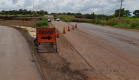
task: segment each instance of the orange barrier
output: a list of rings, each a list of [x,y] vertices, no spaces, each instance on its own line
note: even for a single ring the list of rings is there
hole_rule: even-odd
[[[70,28],[68,24],[68,31],[70,31]]]
[[[66,34],[65,30],[65,26],[63,29],[63,34]]]
[[[59,38],[59,33],[57,28],[57,32],[56,37]]]

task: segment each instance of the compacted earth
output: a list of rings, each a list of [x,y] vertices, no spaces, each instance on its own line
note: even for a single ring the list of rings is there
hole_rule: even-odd
[[[88,80],[87,76],[79,69],[80,67],[78,66],[84,67],[82,68],[90,69],[90,67],[84,62],[84,64],[81,64],[81,62],[76,62],[75,60],[72,64],[72,62],[75,58],[72,57],[78,57],[76,56],[78,55],[72,56],[71,57],[72,53],[76,53],[75,52],[65,40],[66,39],[62,38],[62,36],[60,33],[61,38],[57,38],[57,43],[58,51],[57,53],[55,49],[56,47],[56,42],[53,46],[54,47],[53,49],[51,44],[52,43],[41,43],[38,47],[38,51],[37,48],[34,43],[35,38],[32,38],[28,32],[22,29],[18,28],[15,29],[19,30],[26,39],[29,45],[29,46],[35,55],[37,59],[37,61],[33,60],[32,62],[38,62],[40,64],[41,68],[42,71],[46,80]],[[64,58],[65,57],[72,58],[72,60],[70,59],[68,59],[72,61],[66,61],[68,60]],[[84,60],[80,57],[77,58],[81,59],[79,60],[83,62]],[[59,47],[62,46],[64,47]],[[70,56],[68,56],[69,54]],[[63,55],[64,57],[62,57]]]
[[[11,25],[15,25],[22,26],[20,25],[25,26],[34,27],[36,25],[34,24],[40,21],[38,20],[39,21],[35,21],[31,20],[33,21],[28,21],[16,20],[0,20],[0,25],[10,26]]]

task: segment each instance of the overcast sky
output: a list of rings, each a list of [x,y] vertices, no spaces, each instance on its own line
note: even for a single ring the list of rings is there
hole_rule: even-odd
[[[89,13],[89,14],[94,12],[96,14],[101,14],[102,12],[102,5],[103,7],[103,12],[106,14],[113,14],[115,10],[120,8],[120,0],[0,0],[0,10],[15,10],[22,9],[33,10],[33,3],[35,7],[35,11],[40,10],[44,10],[49,12],[50,13],[54,12],[59,13],[67,12],[71,12],[75,13],[80,12],[83,14]],[[124,0],[123,3],[123,4],[122,8],[126,8],[124,9],[128,10],[133,13],[134,10],[139,10],[139,0]]]

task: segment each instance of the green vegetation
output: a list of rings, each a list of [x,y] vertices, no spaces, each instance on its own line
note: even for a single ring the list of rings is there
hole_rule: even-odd
[[[133,17],[139,17],[139,10],[135,10],[133,13],[135,16]]]
[[[49,13],[46,11],[42,11],[44,10],[37,11],[37,14],[33,14],[33,11],[29,10],[29,11],[25,9],[24,10],[20,9],[18,10],[12,10],[8,11],[2,10],[2,15],[9,16],[7,15],[12,15],[13,17],[13,14],[15,18],[16,17],[19,15],[26,15],[39,16],[37,15],[42,16]]]
[[[26,28],[22,28],[22,30],[26,32],[27,31],[28,31]]]
[[[50,28],[48,26],[48,22],[47,18],[43,18],[42,20],[35,24],[35,27],[38,28]]]
[[[88,21],[86,22],[91,23],[99,25],[103,25],[104,26],[105,25],[119,28],[130,29],[135,29],[139,30],[139,18],[133,18],[125,17],[121,17],[121,19],[123,22],[118,21],[118,17],[114,17],[114,15],[107,16],[105,15],[104,14],[104,18],[99,17],[103,15],[95,15],[96,20],[90,20],[92,19],[88,20],[90,19],[80,18],[75,18],[75,16],[73,15],[54,15],[58,18],[62,18],[60,19],[66,22],[73,22],[75,20],[76,21],[77,20]]]
[[[118,24],[113,26],[114,27],[127,29],[135,29],[139,30],[139,23],[134,23],[134,22],[130,24],[127,24],[123,23],[125,24],[119,23]]]
[[[90,20],[80,18],[76,18],[72,15],[58,15],[57,18],[59,18],[64,21],[67,22],[77,21],[78,20],[88,21]]]
[[[131,13],[129,10],[124,10],[124,8],[122,9],[121,10],[120,17],[126,16],[125,17],[131,16],[130,12]],[[116,12],[114,13],[115,17],[118,17],[119,15],[119,10],[121,9],[118,9],[114,11]]]
[[[121,17],[121,20],[126,20],[135,21],[135,20],[139,21],[139,18],[133,18],[125,17]],[[119,18],[117,17],[113,18],[111,18],[117,20]]]
[[[107,21],[100,21],[100,19],[96,19],[98,20],[89,20],[89,24],[90,23],[101,25],[106,25],[113,26],[119,23],[117,22],[113,19],[111,19]]]

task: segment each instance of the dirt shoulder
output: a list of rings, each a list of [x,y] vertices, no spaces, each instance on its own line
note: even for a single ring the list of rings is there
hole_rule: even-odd
[[[55,53],[53,49],[52,49],[50,44],[46,43],[42,43],[39,47],[40,52],[38,53],[36,49],[36,47],[33,42],[34,40],[35,39],[31,37],[28,32],[23,31],[22,29],[16,28],[17,29],[22,33],[28,42],[30,47],[38,60],[39,61],[35,61],[33,62],[38,62],[40,65],[46,80],[87,80],[86,76],[82,71],[81,69],[89,69],[88,65],[86,68],[84,65],[86,63],[82,62],[76,62],[75,58],[79,59],[81,58],[76,58],[79,56],[77,55],[73,55],[75,52],[65,40],[64,38],[60,37],[61,38],[57,38],[58,52],[59,53]],[[51,53],[47,53],[47,51],[51,51]],[[41,52],[41,50],[43,51],[45,52]],[[44,50],[41,49],[46,49]],[[67,60],[69,59],[70,61]],[[61,34],[59,35],[61,36]]]
[[[16,20],[0,20],[0,25],[10,26],[11,25],[17,25],[22,26],[20,25],[24,26],[28,26],[33,27],[36,25],[34,24],[40,21],[28,21]]]

